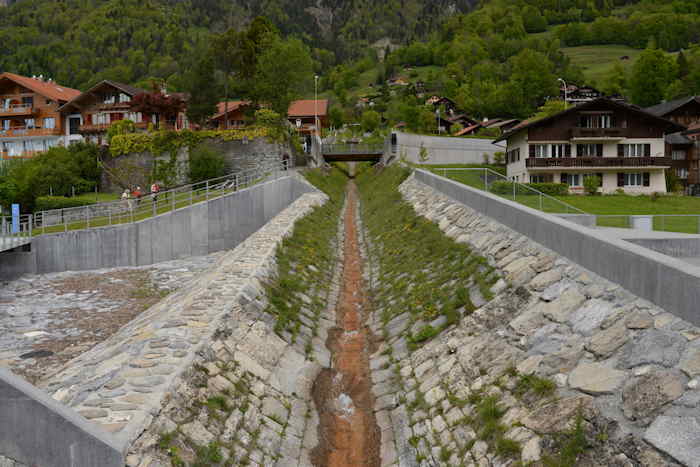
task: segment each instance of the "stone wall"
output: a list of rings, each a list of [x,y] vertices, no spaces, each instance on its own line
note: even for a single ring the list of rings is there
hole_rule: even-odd
[[[700,458],[700,329],[588,271],[506,227],[416,181],[412,176],[400,187],[403,196],[419,214],[435,222],[446,235],[482,254],[502,278],[491,287],[492,300],[472,300],[477,309],[464,315],[458,325],[449,328],[413,351],[406,338],[410,333],[408,311],[384,325],[377,312],[371,328],[386,337],[372,360],[378,422],[382,431],[382,465],[505,465],[515,459],[530,463],[548,456],[562,462],[565,451],[588,446],[575,456],[584,465],[697,465]],[[367,273],[374,288],[389,284],[372,261]],[[577,436],[586,436],[583,446]]]
[[[307,359],[305,349],[287,342],[272,332],[273,317],[265,314],[265,281],[275,272],[275,251],[280,240],[291,233],[295,222],[327,198],[316,191],[303,196],[220,260],[213,268],[141,315],[103,343],[69,363],[45,384],[54,397],[113,434],[128,447],[132,445],[127,465],[151,465],[155,459],[177,458],[192,462],[196,459],[211,463],[220,456],[232,462],[245,458],[253,464],[272,465],[292,465],[301,455],[305,425],[311,410],[310,388],[322,361],[329,357],[312,353],[313,360]]]
[[[156,155],[149,152],[133,153],[111,158],[107,150],[107,155],[103,155],[103,163],[105,167],[102,173],[100,184],[101,191],[107,193],[120,193],[126,188],[123,184],[128,184],[130,188],[140,187],[148,193],[151,183],[150,177],[156,161],[167,163],[171,161],[171,155],[167,153]],[[176,155],[176,175],[173,185],[180,185],[188,183],[189,155],[189,148],[180,148]]]
[[[0,467],[29,467],[24,464],[22,464],[4,456],[0,455]],[[0,5],[1,3],[2,0],[0,0]]]

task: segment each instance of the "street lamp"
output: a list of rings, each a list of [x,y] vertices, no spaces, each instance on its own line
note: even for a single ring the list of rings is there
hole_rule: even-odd
[[[558,78],[558,81],[564,84],[564,94],[565,100],[564,98],[565,104],[565,110],[568,106],[567,98],[568,96],[568,88],[565,81],[561,78]]]
[[[314,128],[318,135],[318,113],[317,108],[318,100],[317,95],[318,81],[319,77],[318,75],[314,75],[315,87],[315,98],[314,103],[315,115]]]

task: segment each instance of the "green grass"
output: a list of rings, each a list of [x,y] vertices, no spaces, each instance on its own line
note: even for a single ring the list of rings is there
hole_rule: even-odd
[[[577,213],[575,209],[568,208],[567,205],[587,213],[602,216],[617,216],[615,217],[598,217],[597,226],[605,227],[630,228],[628,215],[657,215],[653,222],[653,230],[696,234],[700,233],[700,217],[683,217],[689,215],[700,215],[700,198],[687,196],[671,195],[654,197],[649,195],[600,195],[596,196],[578,195],[571,195],[551,197],[540,197],[536,193],[516,185],[515,196],[510,192],[499,196],[542,211],[552,213]],[[431,166],[423,166],[435,173],[481,190],[485,190],[484,173],[480,171],[441,171],[439,167]]]
[[[590,81],[587,84],[601,83],[605,77],[613,68],[616,63],[620,63],[625,70],[629,70],[642,52],[642,50],[622,45],[587,45],[589,46],[565,47],[560,49],[565,55],[569,57],[572,63],[579,66],[583,69],[585,77]],[[619,60],[623,56],[628,56],[630,60]]]

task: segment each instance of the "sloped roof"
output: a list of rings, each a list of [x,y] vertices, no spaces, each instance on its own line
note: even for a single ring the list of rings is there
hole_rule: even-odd
[[[593,107],[602,102],[611,106],[630,111],[655,120],[668,126],[673,131],[683,131],[685,127],[672,121],[650,113],[636,106],[628,104],[605,97],[601,97],[569,108],[556,114],[552,115],[548,117],[535,120],[526,120],[517,125],[493,141],[495,143],[506,139],[518,132],[528,128],[548,123],[569,113],[580,111],[590,107]]]
[[[89,96],[98,89],[104,86],[110,86],[132,97],[138,94],[146,92],[145,90],[122,83],[109,80],[103,80],[96,84],[86,91],[75,96],[58,109],[61,111],[85,98]]]
[[[481,127],[481,123],[477,123],[470,126],[464,128],[455,134],[455,136],[462,136],[467,134]]]
[[[665,102],[646,108],[645,111],[654,115],[659,116],[663,116],[679,108],[688,103],[694,101],[698,101],[700,104],[700,96],[687,96],[685,97]]]
[[[228,113],[234,112],[243,106],[250,105],[250,101],[228,101]],[[226,112],[226,102],[219,102],[217,105],[217,113],[210,119],[217,119],[222,117]]]
[[[16,83],[41,95],[57,101],[66,102],[80,95],[81,91],[72,88],[66,87],[52,81],[47,81],[36,78],[32,78],[23,76],[8,72],[0,73],[0,80],[4,79],[8,79]]]
[[[669,134],[665,136],[665,142],[669,144],[682,145],[687,144],[691,144],[694,142],[682,134],[684,132],[679,132],[677,133]]]
[[[328,99],[320,99],[317,101],[311,99],[309,100],[300,100],[294,101],[289,105],[288,112],[288,117],[303,117],[314,116],[316,111],[318,116],[323,116],[327,115],[328,109]],[[314,106],[315,102],[317,102],[317,106]]]

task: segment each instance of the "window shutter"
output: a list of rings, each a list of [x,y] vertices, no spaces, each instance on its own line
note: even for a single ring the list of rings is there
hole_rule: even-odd
[[[567,157],[571,157],[571,145],[569,144],[565,144],[565,152],[564,156]]]
[[[647,187],[650,186],[650,173],[648,172],[644,172],[643,175],[643,186]]]
[[[624,157],[624,145],[620,144],[618,144],[617,147],[617,153],[618,157]]]
[[[624,173],[618,173],[617,176],[617,186],[619,187],[623,187],[624,185]]]
[[[599,144],[601,143],[597,144],[596,145],[596,153],[597,157],[603,157],[603,144]]]
[[[567,183],[567,174],[565,173],[561,173],[560,176],[560,182],[563,184]]]
[[[602,187],[603,185],[603,173],[597,173],[596,175],[599,179],[599,187]]]
[[[650,144],[644,144],[644,153],[645,157],[649,157],[650,155]]]
[[[535,156],[535,148],[533,144],[529,145],[529,156],[530,158],[534,158]]]

